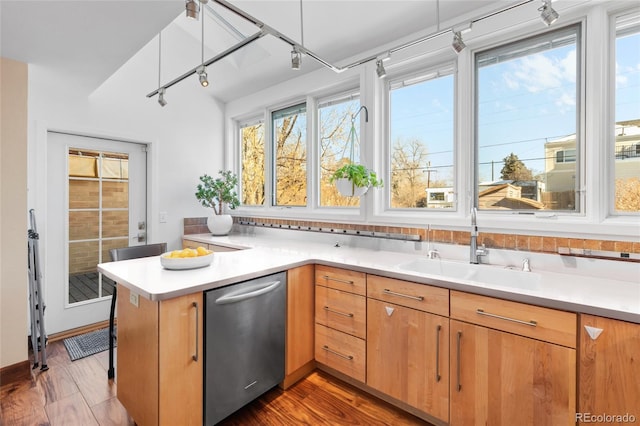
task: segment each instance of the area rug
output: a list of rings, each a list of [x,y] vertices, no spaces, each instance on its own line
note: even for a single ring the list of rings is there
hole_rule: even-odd
[[[105,328],[65,339],[63,342],[72,361],[80,359],[100,352],[108,350],[109,344],[109,328]],[[114,338],[114,347],[116,346],[116,342]]]

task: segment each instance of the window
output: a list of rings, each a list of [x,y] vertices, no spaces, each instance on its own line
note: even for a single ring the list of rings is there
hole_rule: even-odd
[[[557,151],[556,154],[556,163],[564,163],[575,162],[576,160],[576,150],[574,149],[568,149],[566,150]]]
[[[243,123],[239,126],[241,150],[241,204],[249,206],[264,205],[265,197],[265,154],[264,131],[264,122],[259,119]]]
[[[330,183],[330,177],[336,169],[350,162],[358,162],[360,157],[360,114],[358,114],[360,108],[359,93],[351,93],[318,102],[318,139],[320,172],[319,193],[319,205],[324,207],[359,206],[360,197],[345,197],[339,194],[334,183]]]
[[[425,73],[416,74],[389,81],[389,103],[390,185],[390,208],[453,208],[453,202],[431,203],[429,191],[433,188],[441,188],[441,193],[453,193],[454,179],[454,86],[453,65]]]
[[[614,209],[616,213],[640,213],[640,98],[638,94],[640,90],[640,12],[617,17],[616,22],[615,57],[615,137],[614,144],[615,162],[614,171],[615,179],[613,183],[615,188]]]
[[[274,156],[273,205],[278,206],[306,206],[307,200],[307,173],[306,130],[307,125],[305,104],[301,104],[272,113],[272,125],[273,135],[272,139]]]
[[[576,197],[579,180],[580,135],[578,135],[581,50],[580,24],[475,54],[476,84],[476,202],[479,209],[494,210],[540,210],[579,211],[579,201]]]

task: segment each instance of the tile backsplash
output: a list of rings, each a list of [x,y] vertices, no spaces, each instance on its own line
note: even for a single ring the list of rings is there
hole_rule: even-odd
[[[479,232],[478,239],[478,244],[484,244],[489,248],[557,254],[560,247],[582,250],[582,249],[626,253],[640,253],[640,242],[636,242],[557,237],[553,236],[542,236]],[[404,227],[384,226],[360,224],[336,223],[270,218],[242,217],[234,216],[234,223],[250,222],[257,226],[305,231],[312,228],[351,230],[363,232],[374,232],[378,234],[390,234],[403,235],[414,238],[418,236],[421,241],[428,241],[448,244],[469,245],[470,233],[466,231]],[[209,232],[206,223],[206,218],[184,218],[184,235],[204,233]]]

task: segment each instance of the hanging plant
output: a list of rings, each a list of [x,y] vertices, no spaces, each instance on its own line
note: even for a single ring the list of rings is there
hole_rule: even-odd
[[[340,194],[344,196],[362,196],[371,187],[378,188],[383,186],[383,181],[379,179],[376,172],[359,163],[354,163],[354,146],[356,138],[355,119],[363,108],[365,111],[365,121],[368,122],[368,112],[365,106],[361,106],[357,113],[352,115],[351,120],[351,127],[349,136],[350,142],[350,154],[349,163],[337,169],[330,177],[330,183],[335,183]]]

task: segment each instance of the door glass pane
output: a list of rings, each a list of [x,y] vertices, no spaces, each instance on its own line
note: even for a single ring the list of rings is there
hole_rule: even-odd
[[[102,215],[102,238],[115,237],[127,237],[129,228],[129,214],[128,210],[121,210],[113,211],[103,210]]]
[[[68,302],[72,304],[109,296],[113,293],[114,283],[97,271],[97,264],[110,261],[109,249],[129,246],[129,211],[128,154],[82,150],[71,148],[68,157],[68,191],[69,195],[68,214],[68,269],[69,273]]]
[[[128,181],[102,181],[102,208],[128,208],[129,192],[129,185]]]
[[[99,206],[99,183],[95,181],[75,179],[69,179],[69,209],[97,209]]]
[[[97,239],[99,236],[99,211],[69,211],[69,241],[78,240]]]
[[[82,242],[69,242],[69,303],[76,303],[95,298],[102,297],[100,278],[96,268],[99,256],[99,241],[86,241]]]

